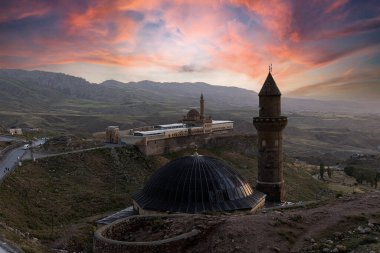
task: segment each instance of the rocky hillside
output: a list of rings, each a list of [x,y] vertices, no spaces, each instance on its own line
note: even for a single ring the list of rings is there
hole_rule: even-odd
[[[4,181],[0,186],[0,229],[1,235],[14,242],[26,252],[49,252],[48,248],[56,248],[77,251],[90,250],[92,246],[92,237],[95,221],[106,215],[129,206],[132,194],[142,187],[155,170],[170,160],[179,156],[192,154],[194,150],[188,150],[163,156],[144,157],[134,148],[109,148],[47,158],[34,162],[27,162],[8,177]],[[252,142],[252,136],[240,136],[232,140],[224,139],[216,140],[207,147],[198,149],[199,153],[220,158],[224,160],[237,170],[253,185],[256,181],[257,169],[257,161],[253,151]],[[285,174],[287,197],[288,201],[315,200],[316,196],[330,197],[335,195],[324,184],[313,179],[301,163],[297,163],[294,159],[287,158],[285,164]]]
[[[257,214],[233,216],[227,218],[227,220],[218,226],[204,239],[197,242],[186,252],[210,252],[215,253],[238,252],[270,253],[277,252],[340,252],[365,253],[380,252],[380,191],[368,194],[361,194],[348,196],[316,206],[305,207],[292,210],[270,210],[262,211]]]

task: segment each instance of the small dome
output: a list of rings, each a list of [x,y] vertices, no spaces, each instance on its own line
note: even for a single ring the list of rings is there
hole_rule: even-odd
[[[218,159],[206,156],[193,155],[179,158],[168,163],[159,169],[149,180],[141,192],[137,193],[133,198],[140,208],[150,210],[189,213],[200,213],[210,211],[230,211],[255,208],[266,196],[260,192],[254,192],[248,183],[234,170],[224,162]]]
[[[200,113],[196,110],[195,109],[191,109],[187,114],[187,117],[190,118],[198,118],[200,117]]]

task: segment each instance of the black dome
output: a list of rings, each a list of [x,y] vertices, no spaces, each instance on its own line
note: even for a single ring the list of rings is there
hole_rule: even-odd
[[[187,113],[187,117],[190,118],[195,118],[200,117],[200,113],[195,109],[192,109]]]
[[[254,192],[247,182],[234,170],[224,162],[218,159],[206,156],[196,155],[179,158],[168,163],[159,169],[150,179],[141,192],[137,193],[133,198],[140,208],[151,210],[190,213],[199,213],[209,211],[229,211],[254,208],[258,203],[264,199],[265,195],[260,192]]]

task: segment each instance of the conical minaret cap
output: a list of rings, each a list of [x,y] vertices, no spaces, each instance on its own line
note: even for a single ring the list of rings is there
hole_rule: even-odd
[[[259,93],[259,96],[281,96],[281,93],[279,89],[276,84],[276,83],[271,74],[271,72],[269,72],[267,77]]]

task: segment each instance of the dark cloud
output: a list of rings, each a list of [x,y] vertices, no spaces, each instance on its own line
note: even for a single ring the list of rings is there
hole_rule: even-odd
[[[179,68],[179,72],[196,72],[197,70],[195,66],[193,65],[184,65]]]
[[[141,12],[130,10],[124,12],[125,16],[132,19],[137,22],[140,22],[144,20],[144,14]]]

